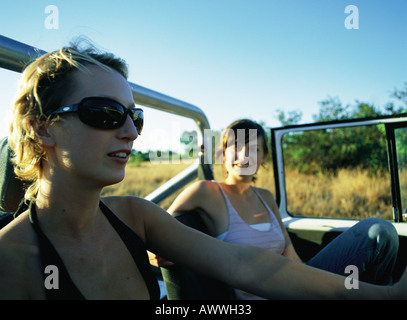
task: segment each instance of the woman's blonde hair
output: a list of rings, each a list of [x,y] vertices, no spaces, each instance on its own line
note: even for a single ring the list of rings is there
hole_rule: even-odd
[[[87,71],[86,65],[96,65],[104,69],[117,71],[127,79],[128,75],[128,70],[126,62],[110,53],[98,52],[93,46],[87,45],[86,49],[81,49],[78,43],[44,55],[30,63],[23,72],[11,111],[11,119],[9,129],[9,143],[14,155],[13,159],[16,174],[21,180],[26,181],[28,186],[25,192],[25,199],[31,201],[35,200],[39,185],[39,180],[41,176],[42,160],[46,154],[38,136],[38,128],[51,124],[59,119],[45,116],[46,110],[54,110],[58,108],[66,97],[75,90],[75,84],[71,74],[76,70]]]

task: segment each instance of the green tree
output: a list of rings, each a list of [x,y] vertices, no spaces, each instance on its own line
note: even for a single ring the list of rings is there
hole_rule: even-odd
[[[293,111],[289,111],[287,116],[283,110],[278,109],[276,112],[277,112],[277,118],[283,126],[292,125],[298,124],[302,119],[303,114],[301,111],[297,110]],[[265,127],[265,124],[262,124],[263,127]]]
[[[304,172],[330,171],[334,172],[341,168],[369,167],[372,171],[387,170],[387,161],[385,131],[383,124],[375,126],[362,126],[331,130],[306,131],[284,136],[284,156],[286,168],[292,167]],[[394,102],[387,103],[382,109],[371,104],[356,100],[354,105],[344,105],[338,97],[329,97],[319,103],[320,107],[319,113],[313,116],[314,122],[322,122],[399,114],[407,111],[407,81],[403,90],[395,89],[391,96],[403,105],[396,106]],[[302,114],[297,111],[291,111],[287,113],[277,109],[277,118],[283,126],[298,124],[301,120]]]

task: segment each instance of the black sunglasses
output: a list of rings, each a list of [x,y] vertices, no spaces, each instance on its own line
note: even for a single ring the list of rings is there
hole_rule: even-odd
[[[115,100],[103,97],[88,97],[85,98],[77,104],[63,106],[55,110],[48,111],[45,113],[47,116],[57,114],[73,112],[77,112],[80,120],[84,123],[90,126],[101,129],[116,129],[121,127],[125,122],[128,114],[130,116],[139,134],[142,132],[144,121],[143,110],[139,108],[127,108]]]

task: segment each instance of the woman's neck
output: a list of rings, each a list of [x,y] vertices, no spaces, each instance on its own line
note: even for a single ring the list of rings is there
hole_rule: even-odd
[[[252,181],[251,177],[249,178],[244,177],[241,179],[237,179],[233,176],[229,176],[225,179],[224,184],[227,185],[229,190],[234,193],[241,195],[243,195],[250,191],[251,185],[252,185]]]
[[[45,180],[41,180],[40,187],[35,204],[37,209],[37,213],[41,222],[44,226],[48,230],[56,233],[70,235],[74,237],[78,237],[93,230],[95,226],[99,211],[98,209],[101,189],[90,189],[79,185],[74,187],[66,184],[55,183]]]

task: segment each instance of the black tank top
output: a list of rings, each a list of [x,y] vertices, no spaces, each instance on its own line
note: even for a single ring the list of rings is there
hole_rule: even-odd
[[[46,299],[51,300],[84,300],[85,298],[76,286],[70,277],[67,269],[57,251],[50,241],[40,228],[36,212],[35,205],[31,204],[29,213],[30,221],[37,235],[41,259],[42,270],[45,270],[46,266],[53,265],[58,268],[58,289],[47,289],[44,284],[46,295]],[[158,283],[152,272],[146,251],[145,245],[138,235],[118,218],[114,214],[101,200],[99,206],[101,210],[127,247],[133,258],[148,288],[150,299],[157,300],[160,298],[160,293]],[[44,272],[44,282],[48,275]]]

